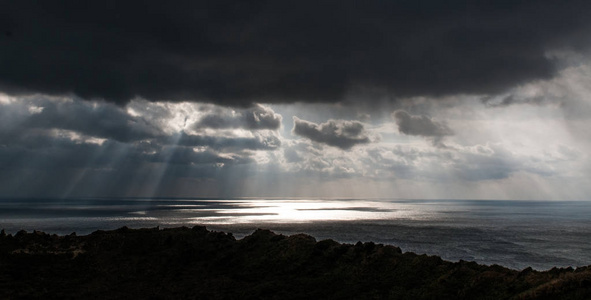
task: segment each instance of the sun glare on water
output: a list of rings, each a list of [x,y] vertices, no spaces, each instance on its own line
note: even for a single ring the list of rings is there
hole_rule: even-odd
[[[194,219],[209,224],[272,222],[273,223],[285,223],[342,220],[381,219],[400,217],[403,212],[398,210],[393,207],[392,203],[386,203],[359,201],[326,201],[304,200],[270,200],[263,199],[259,200],[239,200],[233,201],[238,208],[234,207],[226,209],[216,209],[217,216],[196,218]]]

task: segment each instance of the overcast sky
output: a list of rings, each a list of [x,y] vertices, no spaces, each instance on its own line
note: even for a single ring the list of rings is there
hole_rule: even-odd
[[[92,196],[416,198],[494,199],[588,199],[591,192],[591,1],[296,1],[137,1],[19,1],[0,2],[0,197],[25,196],[75,197]]]

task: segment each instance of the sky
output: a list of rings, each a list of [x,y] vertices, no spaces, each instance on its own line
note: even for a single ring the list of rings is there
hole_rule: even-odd
[[[591,2],[587,1],[245,1],[41,1],[0,1],[0,197],[268,197],[589,200],[591,193],[591,26]]]

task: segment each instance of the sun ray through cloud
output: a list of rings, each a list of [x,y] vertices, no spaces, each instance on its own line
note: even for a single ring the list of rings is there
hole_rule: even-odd
[[[451,259],[517,267],[583,266],[591,264],[590,230],[591,154],[591,1],[493,1],[311,1],[153,1],[88,2],[84,1],[4,1],[0,6],[0,225],[14,237],[19,230],[40,227],[61,232],[71,228],[87,233],[103,228],[209,225],[220,231],[237,231],[242,238],[260,226],[284,233],[311,232],[349,244],[365,239]]]

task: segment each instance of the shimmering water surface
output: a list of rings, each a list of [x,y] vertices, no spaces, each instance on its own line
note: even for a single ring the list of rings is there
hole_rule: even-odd
[[[591,264],[591,201],[508,201],[486,200],[405,200],[378,199],[374,200],[239,199],[117,198],[83,198],[79,199],[0,199],[0,227],[11,233],[23,229],[28,231],[39,230],[50,233],[65,234],[71,233],[86,234],[99,229],[115,229],[122,226],[133,228],[162,226],[167,227],[206,225],[209,229],[228,231],[240,238],[259,228],[270,229],[278,233],[291,234],[303,232],[320,239],[333,239],[340,242],[370,241],[399,246],[404,251],[434,255],[453,261],[462,259],[487,264],[497,264],[516,269],[522,269],[529,266],[541,270],[555,267],[581,266]]]

